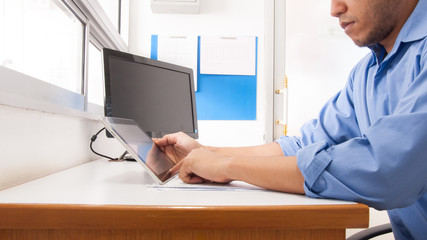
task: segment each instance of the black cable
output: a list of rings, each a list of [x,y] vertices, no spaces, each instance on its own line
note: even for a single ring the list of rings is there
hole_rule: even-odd
[[[104,129],[105,131],[105,127],[103,128],[96,133],[96,134],[91,137],[90,146],[91,151],[95,154],[102,157],[112,160],[120,160],[117,158],[113,158],[99,153],[94,150],[92,145],[93,143],[97,138],[97,137],[101,131],[102,132]]]

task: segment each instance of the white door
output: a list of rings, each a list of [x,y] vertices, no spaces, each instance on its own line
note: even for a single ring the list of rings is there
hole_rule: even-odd
[[[316,118],[321,108],[331,96],[344,87],[352,67],[364,56],[370,51],[365,48],[359,48],[345,34],[338,24],[338,20],[330,15],[330,0],[287,0],[285,5],[285,1],[276,0],[276,42],[284,43],[284,51],[277,47],[275,53],[284,54],[284,56],[276,56],[276,71],[275,88],[279,89],[283,83],[283,75],[288,76],[288,97],[287,108],[282,105],[284,96],[275,97],[275,116],[282,117],[285,110],[284,120],[287,125],[287,134],[291,136],[299,136],[299,128],[310,119]],[[279,137],[282,133],[282,125],[275,125],[275,137]],[[285,15],[280,15],[280,12],[285,12]]]

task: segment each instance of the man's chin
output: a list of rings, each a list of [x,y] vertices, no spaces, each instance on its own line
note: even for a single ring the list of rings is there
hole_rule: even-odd
[[[356,46],[361,47],[366,47],[374,45],[376,43],[371,43],[366,41],[362,41],[357,39],[352,39],[352,40]]]

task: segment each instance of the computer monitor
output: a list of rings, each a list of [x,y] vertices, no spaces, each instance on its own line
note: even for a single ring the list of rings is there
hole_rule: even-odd
[[[181,131],[189,135],[194,138],[198,138],[198,129],[192,69],[155,60],[131,54],[110,49],[104,48],[103,51],[104,69],[105,91],[105,116],[132,119],[151,137],[161,137],[167,134]]]

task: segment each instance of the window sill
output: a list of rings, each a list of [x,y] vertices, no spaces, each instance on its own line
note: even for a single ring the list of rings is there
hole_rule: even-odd
[[[84,96],[42,81],[10,69],[0,66],[0,105],[10,106],[23,109],[64,115],[74,117],[97,120],[99,115],[103,115],[103,109],[101,106],[89,103],[87,107],[85,107],[85,101]],[[85,108],[89,110],[85,112]]]

